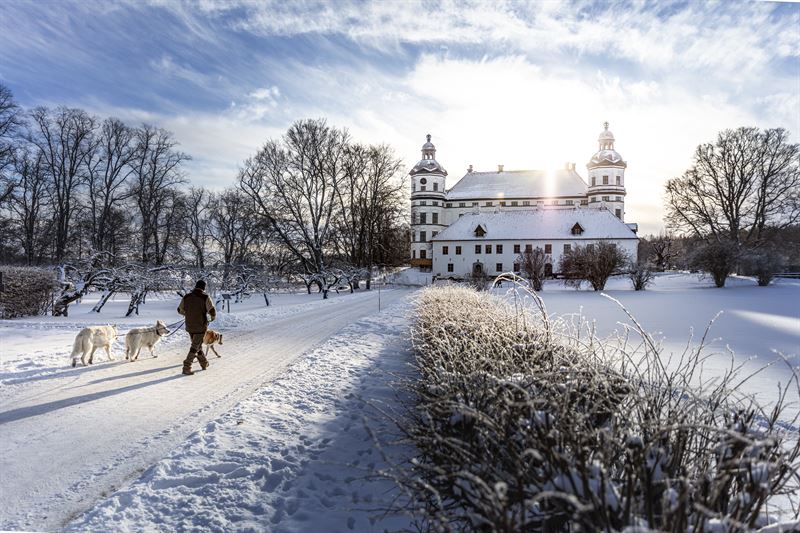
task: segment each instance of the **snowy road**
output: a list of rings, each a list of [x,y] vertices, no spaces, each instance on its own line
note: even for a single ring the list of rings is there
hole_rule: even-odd
[[[145,358],[135,363],[120,362],[66,370],[32,377],[9,398],[9,388],[1,396],[0,433],[0,529],[56,529],[96,501],[134,478],[180,443],[200,425],[212,419],[252,393],[260,385],[276,377],[296,358],[351,323],[376,311],[378,294],[374,291],[351,295],[311,306],[302,313],[249,324],[226,333],[222,359],[211,357],[212,367],[191,377],[180,377],[180,365],[187,348],[168,347],[155,359]],[[382,302],[388,305],[404,297],[409,291],[393,290],[382,292]]]

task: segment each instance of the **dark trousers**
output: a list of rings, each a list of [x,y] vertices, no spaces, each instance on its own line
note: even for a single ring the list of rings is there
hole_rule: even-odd
[[[195,358],[203,365],[207,364],[207,360],[202,350],[202,343],[205,333],[190,333],[191,345],[189,352],[183,363],[183,365],[190,368]]]

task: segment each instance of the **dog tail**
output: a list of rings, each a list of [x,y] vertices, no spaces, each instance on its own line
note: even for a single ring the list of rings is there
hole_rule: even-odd
[[[73,346],[71,357],[73,361],[79,356],[89,351],[90,347],[90,340],[88,335],[84,335],[82,330],[76,337]]]

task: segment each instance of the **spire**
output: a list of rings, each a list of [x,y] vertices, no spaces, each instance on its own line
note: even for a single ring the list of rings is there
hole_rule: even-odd
[[[436,150],[434,146],[431,141],[431,134],[426,134],[426,143],[422,147],[422,160],[431,159],[431,160],[435,159],[435,154]]]
[[[608,129],[609,125],[609,121],[605,121],[603,125],[605,130],[601,132],[598,138],[599,150],[614,150],[614,143],[615,139],[613,133]]]

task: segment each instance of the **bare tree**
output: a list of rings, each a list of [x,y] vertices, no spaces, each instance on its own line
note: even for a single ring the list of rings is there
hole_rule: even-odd
[[[325,272],[326,254],[331,244],[335,210],[343,173],[343,162],[348,135],[345,131],[328,126],[324,119],[297,121],[279,140],[270,140],[251,158],[246,161],[239,177],[239,185],[254,204],[256,213],[270,228],[296,259],[305,273],[312,274]]]
[[[16,135],[22,123],[22,116],[20,108],[16,103],[10,90],[0,83],[0,204],[9,197],[15,183],[7,177],[5,171],[13,165],[15,148],[16,148]]]
[[[603,290],[608,279],[614,274],[620,272],[623,267],[630,261],[625,252],[612,243],[603,242],[596,244],[589,244],[585,246],[576,246],[565,252],[560,261],[560,271],[566,285],[570,285],[579,289],[582,281],[588,281],[595,291]]]
[[[49,189],[53,197],[52,201],[54,220],[54,258],[58,263],[65,257],[74,215],[78,208],[77,193],[84,180],[85,163],[97,146],[95,137],[96,119],[82,110],[62,107],[53,111],[39,106],[31,112],[32,130],[28,140],[42,153],[42,164],[52,184]]]
[[[761,131],[757,128],[742,128],[721,131],[715,142],[699,145],[695,152],[693,165],[680,177],[668,181],[666,186],[667,200],[667,223],[683,234],[720,241],[724,239],[737,243],[761,243],[767,236],[768,231],[788,226],[800,220],[800,145],[788,143],[789,133],[780,128]]]
[[[545,265],[551,262],[550,255],[545,253],[541,247],[537,247],[531,250],[526,249],[523,253],[519,255],[518,259],[520,266],[520,271],[525,274],[534,290],[537,291],[542,291],[545,277]]]
[[[131,163],[133,170],[131,193],[138,211],[141,234],[140,255],[142,262],[159,264],[164,260],[167,245],[174,236],[173,231],[176,226],[176,217],[180,215],[175,208],[178,197],[175,188],[185,182],[181,170],[181,164],[190,159],[188,155],[176,149],[178,143],[168,131],[146,124],[136,130],[134,140],[136,147]]]
[[[211,205],[213,201],[212,194],[203,187],[192,187],[186,196],[185,225],[187,232],[187,238],[194,252],[193,264],[201,269],[205,269],[208,246],[211,239]]]
[[[45,218],[49,207],[47,202],[50,196],[48,188],[50,183],[45,173],[43,160],[45,156],[39,151],[32,152],[20,151],[15,155],[15,165],[16,185],[8,201],[9,207],[14,216],[14,235],[21,246],[24,253],[26,264],[31,265],[41,262],[47,235],[50,227],[49,220]]]
[[[263,228],[253,210],[252,200],[242,190],[232,189],[227,189],[217,196],[212,204],[210,216],[211,222],[211,237],[220,248],[224,264],[235,264],[245,262],[254,251],[253,246],[262,235]]]
[[[131,195],[128,179],[134,170],[130,165],[135,154],[135,149],[133,145],[134,131],[119,120],[115,119],[106,119],[101,126],[96,150],[88,154],[86,159],[88,192],[88,215],[91,234],[91,243],[94,250],[116,253],[111,244],[116,242],[114,235],[119,229],[117,225],[112,223],[117,217],[115,210]]]

